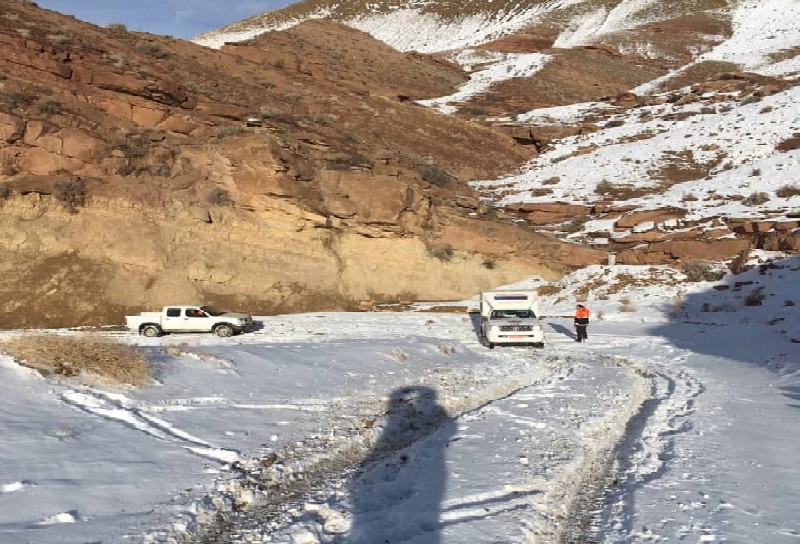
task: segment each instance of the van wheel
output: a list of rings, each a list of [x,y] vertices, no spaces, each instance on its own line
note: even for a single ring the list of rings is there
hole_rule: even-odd
[[[221,324],[214,328],[214,334],[220,337],[231,337],[234,333],[234,329],[229,325],[225,324]]]
[[[161,336],[162,332],[159,326],[153,325],[149,325],[142,328],[141,334],[146,337],[157,337]]]

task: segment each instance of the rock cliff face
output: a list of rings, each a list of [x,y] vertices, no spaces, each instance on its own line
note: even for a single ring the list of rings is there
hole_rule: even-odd
[[[553,278],[576,266],[604,261],[605,253],[559,242],[486,208],[464,182],[505,172],[522,164],[534,152],[498,130],[431,112],[409,100],[448,93],[465,77],[457,67],[422,55],[398,53],[362,33],[331,22],[313,22],[218,51],[167,38],[130,32],[122,28],[100,29],[23,2],[11,2],[0,18],[0,72],[0,327],[68,326],[119,323],[125,312],[173,303],[201,300],[259,313],[355,308],[367,301],[462,299],[483,289],[537,274]]]
[[[503,230],[485,221],[483,233],[475,233],[478,221],[447,217],[447,210],[438,219],[443,242],[435,247],[419,237],[367,227],[358,228],[330,222],[329,218],[289,207],[247,211],[231,207],[207,209],[174,205],[156,208],[123,200],[99,200],[73,214],[49,199],[31,195],[4,203],[0,233],[6,244],[0,255],[3,326],[59,326],[119,322],[123,311],[181,301],[203,300],[264,313],[346,308],[355,310],[362,301],[426,300],[453,299],[536,272],[553,278],[558,271],[546,258],[558,256],[558,247],[546,247],[546,240],[522,236],[547,248],[543,251],[517,249],[514,227]]]

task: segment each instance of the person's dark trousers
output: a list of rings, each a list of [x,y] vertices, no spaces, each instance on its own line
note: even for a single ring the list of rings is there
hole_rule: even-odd
[[[587,329],[587,325],[577,325],[575,326],[576,330],[576,335],[577,333],[576,341],[580,342],[584,340],[588,340]]]

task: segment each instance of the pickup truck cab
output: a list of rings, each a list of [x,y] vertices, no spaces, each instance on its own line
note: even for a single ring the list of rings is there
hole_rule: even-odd
[[[156,337],[168,332],[211,332],[221,337],[229,337],[248,330],[252,328],[254,324],[252,317],[248,314],[224,312],[207,305],[175,305],[164,307],[161,312],[144,312],[134,315],[126,315],[126,328],[148,337]]]

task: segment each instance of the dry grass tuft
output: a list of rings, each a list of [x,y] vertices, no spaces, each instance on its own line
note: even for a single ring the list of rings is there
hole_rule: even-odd
[[[84,375],[98,378],[115,384],[144,385],[152,380],[152,370],[142,352],[136,347],[121,343],[109,338],[86,335],[74,336],[63,336],[51,334],[36,334],[12,338],[2,343],[2,350],[10,354],[22,365],[35,369],[45,376],[58,375],[68,377]]]
[[[637,311],[637,309],[630,299],[628,297],[624,297],[620,299],[620,304],[619,311],[626,313],[633,313]]]

